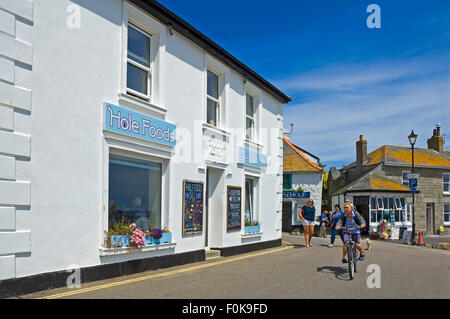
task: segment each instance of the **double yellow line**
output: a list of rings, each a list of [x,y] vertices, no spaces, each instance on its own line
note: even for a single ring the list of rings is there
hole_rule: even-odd
[[[265,255],[282,251],[293,248],[293,246],[284,247],[247,255],[236,257],[231,258],[215,262],[198,265],[166,272],[155,274],[127,280],[86,288],[70,291],[63,293],[42,297],[36,299],[56,299],[75,295],[90,292],[124,285],[143,281],[158,278],[167,277],[172,275],[179,274],[224,264],[253,257]]]

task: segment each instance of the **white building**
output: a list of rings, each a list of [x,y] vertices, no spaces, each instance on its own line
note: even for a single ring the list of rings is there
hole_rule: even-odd
[[[283,211],[283,223],[282,227],[283,231],[289,231],[302,225],[301,221],[298,216],[298,210],[305,205],[308,199],[313,199],[317,217],[321,214],[322,204],[323,169],[320,165],[320,159],[316,156],[304,150],[290,142],[286,137],[283,140]]]
[[[204,260],[206,251],[212,248],[220,249],[224,255],[281,244],[282,178],[282,106],[291,99],[176,15],[154,1],[97,0],[93,1],[45,0],[0,1],[0,277],[3,294],[28,292],[37,287],[65,286],[68,268],[80,267],[83,282],[175,264]],[[105,248],[105,232],[110,230],[112,222],[121,217],[147,227],[168,229],[172,235],[171,242],[132,250]],[[249,234],[245,233],[244,220],[259,222],[260,231]],[[187,196],[188,190],[199,197],[191,213]],[[24,289],[22,283],[33,275],[33,287]],[[228,187],[236,195],[231,202],[227,193]]]

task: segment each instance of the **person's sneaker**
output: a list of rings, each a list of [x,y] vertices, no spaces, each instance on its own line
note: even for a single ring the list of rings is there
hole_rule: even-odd
[[[347,263],[347,262],[346,258],[342,258],[342,263],[345,263],[343,264]]]
[[[359,260],[359,261],[363,261],[365,259],[365,255],[360,255]]]

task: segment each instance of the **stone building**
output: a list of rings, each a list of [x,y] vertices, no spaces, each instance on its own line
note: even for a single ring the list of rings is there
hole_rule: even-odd
[[[372,229],[376,228],[380,219],[387,219],[393,231],[393,238],[398,238],[405,229],[412,230],[412,194],[409,188],[408,174],[411,173],[412,163],[412,149],[407,147],[384,145],[367,155],[367,142],[362,135],[356,145],[356,161],[341,169],[331,168],[328,181],[330,198],[333,205],[337,203],[341,205],[348,199],[354,202],[358,211],[362,214]],[[428,142],[428,149],[415,148],[414,157],[414,173],[419,174],[418,186],[415,196],[415,212],[416,230],[428,234],[437,234],[444,225],[444,232],[450,228],[450,152],[443,149],[444,142],[440,132],[441,127],[437,126]]]
[[[305,205],[309,198],[313,199],[316,210],[316,216],[321,213],[322,196],[323,170],[320,164],[320,159],[316,156],[304,150],[290,142],[287,138],[283,138],[283,208],[282,227],[283,231],[289,231],[300,226],[301,223],[297,216],[298,209]]]

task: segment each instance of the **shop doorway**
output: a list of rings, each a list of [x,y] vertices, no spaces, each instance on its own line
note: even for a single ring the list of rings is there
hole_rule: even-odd
[[[362,235],[367,236],[368,236],[369,227],[367,226],[370,224],[369,209],[369,196],[355,196],[353,200],[354,200],[354,205],[356,210],[364,219],[366,223],[367,227],[361,231]]]
[[[430,235],[434,235],[435,225],[435,207],[434,203],[427,203],[426,206],[426,226],[427,234]]]
[[[206,189],[205,212],[205,247],[221,247],[222,231],[218,228],[223,226],[222,220],[224,203],[224,179],[223,175],[224,170],[208,167],[206,173]]]
[[[282,211],[282,232],[290,232],[292,227],[292,202],[290,201],[288,202],[283,202]]]

